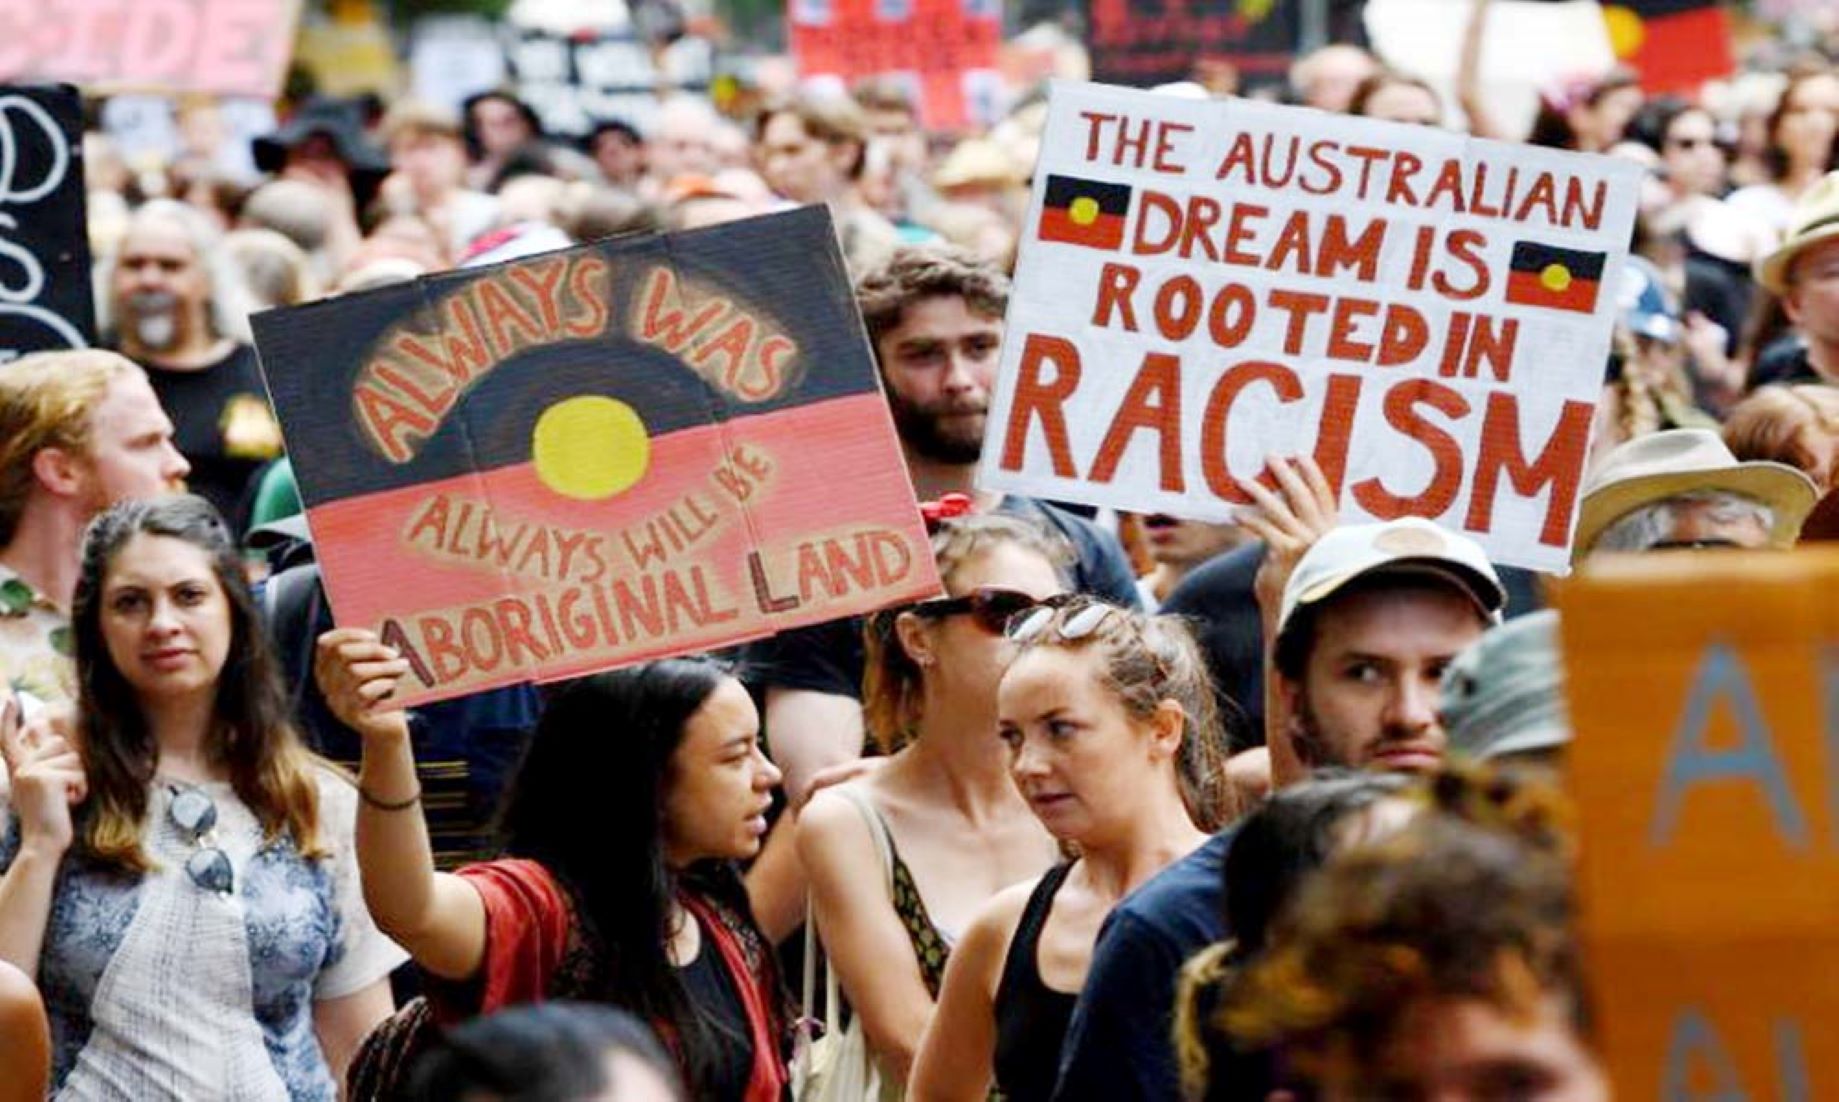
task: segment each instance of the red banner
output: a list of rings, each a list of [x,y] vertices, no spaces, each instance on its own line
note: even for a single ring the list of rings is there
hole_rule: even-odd
[[[993,0],[792,0],[788,12],[791,42],[801,77],[834,76],[851,83],[866,77],[888,75],[908,82],[921,108],[923,126],[930,130],[949,131],[994,122],[999,106],[998,52],[1001,40],[1001,4]]]

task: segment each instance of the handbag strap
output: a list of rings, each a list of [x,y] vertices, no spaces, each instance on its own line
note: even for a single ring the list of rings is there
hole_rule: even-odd
[[[884,888],[892,899],[893,867],[892,843],[885,823],[871,803],[851,785],[842,785],[829,790],[854,806],[866,825],[875,846],[883,874]],[[817,955],[816,918],[808,893],[807,900],[807,919],[805,927],[801,1017],[803,1021],[810,1022],[813,1006],[815,963]],[[841,996],[835,971],[826,960],[825,969],[825,1036],[840,1036],[842,1028],[841,1017]],[[802,1064],[808,1060],[810,1046],[806,1045]]]

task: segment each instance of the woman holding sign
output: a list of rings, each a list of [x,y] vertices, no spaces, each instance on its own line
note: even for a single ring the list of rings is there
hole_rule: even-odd
[[[429,1001],[400,1016],[366,1048],[361,1074],[388,1077],[381,1049],[411,1050],[425,1035],[427,1011],[438,1022],[454,1022],[519,1003],[565,997],[610,1002],[645,1017],[670,1048],[695,1098],[716,1102],[777,1102],[785,1088],[792,1022],[770,946],[758,930],[734,862],[758,853],[779,771],[761,753],[757,712],[742,684],[708,659],[670,659],[583,678],[556,694],[542,718],[504,808],[505,857],[447,873],[435,871],[404,714],[390,699],[408,664],[367,630],[338,629],[320,638],[317,672],[334,714],[363,737],[359,850],[365,895],[382,927],[398,939],[432,979]]]
[[[1071,551],[1041,528],[1018,518],[991,514],[943,519],[934,536],[934,555],[947,596],[877,613],[865,625],[865,710],[869,732],[889,759],[868,777],[817,794],[798,818],[798,843],[826,953],[885,1080],[903,1085],[937,1000],[949,955],[976,912],[1003,888],[1038,877],[1056,860],[1056,846],[1011,782],[1004,745],[995,737],[997,684],[1011,652],[1002,632],[1010,619],[1065,589],[1061,574]]]
[[[335,1099],[347,1057],[391,1007],[386,975],[404,956],[374,928],[360,898],[353,839],[357,795],[349,781],[303,749],[287,719],[287,704],[236,546],[220,516],[199,497],[117,504],[90,526],[72,608],[82,750],[50,731],[22,731],[9,713],[0,726],[12,787],[0,860],[0,957],[39,979],[54,1027],[53,1090],[60,1099]]]
[[[985,1096],[992,1079],[1010,1102],[1045,1100],[1053,1093],[1062,1042],[1102,923],[1117,901],[1171,862],[1197,848],[1228,816],[1221,735],[1206,667],[1189,633],[1175,620],[1151,618],[1087,598],[1053,600],[1014,621],[1008,634],[1018,651],[998,687],[998,731],[1009,752],[1011,777],[1045,828],[1079,855],[1037,879],[1003,891],[976,917],[951,956],[937,1010],[926,1032],[909,1086],[910,1098],[971,1101]]]

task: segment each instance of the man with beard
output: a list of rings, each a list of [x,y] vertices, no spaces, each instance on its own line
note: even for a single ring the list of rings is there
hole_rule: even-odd
[[[1418,518],[1321,530],[1333,522],[1333,497],[1312,467],[1280,465],[1275,473],[1287,499],[1266,505],[1245,524],[1270,545],[1272,565],[1258,587],[1260,601],[1271,601],[1286,564],[1293,563],[1273,612],[1271,734],[1273,757],[1293,758],[1305,770],[1334,766],[1422,773],[1439,769],[1447,740],[1438,716],[1441,675],[1461,651],[1499,620],[1507,594],[1480,546]],[[1226,936],[1223,866],[1235,832],[1231,826],[1131,894],[1106,918],[1066,1041],[1054,1097],[1058,1102],[1173,1098],[1181,1095],[1170,1027],[1176,976],[1183,960]]]
[[[83,534],[92,517],[118,500],[153,496],[181,488],[189,466],[173,445],[173,428],[141,369],[117,354],[96,350],[39,352],[0,366],[0,690],[11,689],[46,704],[68,704],[76,691],[69,612],[78,576]]]
[[[925,247],[898,250],[889,262],[857,282],[857,297],[916,494],[924,502],[961,494],[972,511],[1000,511],[1029,517],[1065,538],[1077,555],[1069,580],[1071,587],[1132,608],[1138,604],[1133,573],[1115,536],[1066,511],[1032,499],[976,489],[974,479],[1001,347],[1009,282],[999,271],[956,249]],[[748,672],[764,691],[766,736],[771,753],[785,775],[785,791],[795,807],[802,803],[814,773],[859,757],[864,737],[860,698],[864,656],[860,618],[849,618],[783,633],[749,647]],[[770,844],[750,879],[761,921],[770,933],[789,932],[803,903],[803,884],[792,868],[789,846]]]
[[[175,443],[194,469],[190,488],[208,498],[239,531],[242,526],[242,500],[254,472],[281,452],[281,434],[269,406],[253,349],[228,337],[233,319],[239,320],[236,277],[217,271],[216,233],[197,210],[171,200],[153,200],[136,211],[123,238],[107,282],[115,348],[144,367],[160,402],[176,423]]]

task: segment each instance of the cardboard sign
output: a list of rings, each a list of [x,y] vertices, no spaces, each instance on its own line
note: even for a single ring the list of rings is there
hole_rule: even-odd
[[[1229,63],[1237,70],[1244,89],[1282,84],[1295,57],[1304,50],[1303,16],[1309,0],[1094,0],[1089,4],[1088,41],[1094,79],[1105,82],[1143,86],[1192,79],[1197,60]],[[1365,0],[1328,0],[1319,4],[1322,14],[1321,41],[1364,43],[1361,15]]]
[[[279,94],[292,49],[300,0],[57,0],[0,0],[0,80],[63,80],[94,90],[151,90],[251,96],[271,99]]]
[[[255,316],[255,334],[339,624],[372,626],[411,660],[410,703],[436,700],[513,682],[571,677],[646,659],[699,651],[932,594],[939,588],[927,540],[826,211],[808,208],[680,235],[639,235]]]
[[[521,98],[537,112],[548,134],[578,137],[588,134],[600,121],[619,120],[646,128],[658,111],[660,92],[668,89],[706,94],[712,75],[712,61],[708,71],[673,74],[668,80],[655,63],[651,46],[630,29],[583,32],[567,36],[540,29],[507,27],[504,32],[507,66]]]
[[[952,131],[994,124],[1002,108],[1002,80],[999,70],[1002,10],[996,0],[790,0],[788,18],[791,43],[801,77],[834,77],[848,83],[871,76],[893,76],[906,82],[921,108],[922,126],[931,131]]]
[[[1641,172],[1629,162],[1477,140],[1443,131],[1245,101],[1194,101],[1091,85],[1055,85],[1006,324],[1002,363],[979,473],[984,487],[1218,522],[1249,501],[1240,480],[1261,476],[1267,456],[1312,453],[1339,492],[1348,521],[1420,515],[1479,540],[1497,562],[1563,573]]]
[[[0,340],[0,362],[34,351],[89,347],[96,337],[81,155],[81,104],[75,88],[64,86],[0,87],[0,223]]]
[[[1584,842],[1579,883],[1596,1013],[1618,1097],[1632,1099],[1747,1099],[1801,1102],[1839,1097],[1839,1050],[1831,1043],[1839,1003],[1839,553],[1651,555],[1601,562],[1556,589],[1562,617],[1570,712],[1576,736],[1566,759]]]

